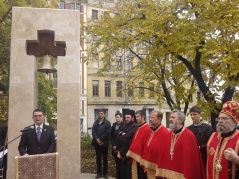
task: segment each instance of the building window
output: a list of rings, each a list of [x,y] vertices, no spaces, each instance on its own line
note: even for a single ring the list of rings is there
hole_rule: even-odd
[[[109,81],[105,81],[105,97],[111,97],[111,82]]]
[[[154,93],[155,88],[154,90],[154,84],[151,83],[149,86],[149,97],[152,98],[155,96],[155,91]]]
[[[70,9],[73,10],[75,10],[75,4],[73,3],[70,4]]]
[[[122,56],[116,56],[116,70],[122,70]]]
[[[93,55],[92,66],[94,68],[99,68],[99,54],[95,54]]]
[[[98,98],[99,94],[99,81],[97,80],[93,80],[92,82],[93,96],[97,96]]]
[[[201,100],[201,92],[199,90],[197,93],[197,99],[198,101]]]
[[[150,113],[155,109],[153,108],[143,108],[143,112],[144,111],[146,115],[146,119],[145,119],[148,124],[150,124],[150,119],[149,121],[150,117]]]
[[[191,93],[189,96],[189,101],[192,102],[193,102],[193,95]]]
[[[129,71],[133,69],[133,58],[129,58],[128,56],[127,61],[127,70]]]
[[[76,10],[79,10],[80,12],[80,4],[76,4]]]
[[[102,63],[104,63],[104,67],[106,70],[110,70],[110,60],[107,60]]]
[[[98,19],[98,10],[94,10],[93,8],[92,13],[92,19]]]
[[[133,95],[133,88],[134,87],[130,86],[128,88],[128,97],[132,97]]]
[[[166,128],[169,128],[170,120],[170,118],[171,112],[166,112]]]
[[[144,83],[142,82],[140,82],[139,85],[139,97],[145,97]]]
[[[60,9],[65,9],[65,2],[64,1],[60,1]]]
[[[122,97],[122,92],[123,88],[122,85],[122,81],[116,81],[116,89],[117,95],[116,93],[117,97]]]
[[[81,118],[80,121],[80,131],[83,132],[83,120],[85,119]]]

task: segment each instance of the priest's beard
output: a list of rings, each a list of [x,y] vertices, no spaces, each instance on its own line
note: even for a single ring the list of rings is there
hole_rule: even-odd
[[[227,124],[222,125],[224,126],[220,125],[219,126],[219,122],[216,127],[218,132],[222,133],[226,133],[230,132],[234,130],[235,126],[234,126]]]
[[[177,121],[174,123],[170,123],[169,126],[170,129],[175,131],[179,129],[179,125]]]

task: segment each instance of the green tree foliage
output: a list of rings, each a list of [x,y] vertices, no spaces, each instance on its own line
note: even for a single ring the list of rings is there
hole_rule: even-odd
[[[56,121],[57,103],[57,97],[56,90],[51,79],[47,80],[46,78],[46,74],[40,73],[38,75],[38,92],[39,90],[38,99],[38,107],[44,111],[46,115],[46,118],[50,125],[56,128]]]
[[[8,95],[9,78],[10,60],[10,48],[11,34],[11,30],[15,30],[11,28],[11,18],[12,8],[13,6],[26,7],[50,8],[58,8],[59,4],[59,0],[51,0],[50,3],[48,1],[44,0],[0,0],[0,82],[6,86],[7,90],[3,94]],[[42,108],[44,109],[47,107],[50,107],[47,109],[53,109],[52,113],[56,112],[56,107],[54,107],[54,103],[50,106],[49,106],[50,102],[48,101],[47,100],[45,104],[39,97],[39,104],[40,102]],[[40,79],[39,87],[43,86],[47,86],[49,82],[45,80]],[[39,96],[43,97],[45,92],[44,88],[39,88]],[[51,112],[47,112],[47,117],[49,120],[52,115]],[[8,98],[7,100],[4,96],[4,106],[7,106]],[[55,92],[52,88],[52,94],[49,96],[54,97],[55,97]],[[5,114],[8,109],[6,108],[8,107],[5,108],[7,109],[2,109],[2,110]],[[50,90],[46,92],[50,93]]]
[[[107,54],[108,60],[114,61],[114,54],[118,51],[124,49],[132,51],[135,56],[139,56],[139,48],[134,48],[143,44],[147,49],[145,52],[146,57],[140,61],[144,68],[141,72],[157,81],[162,90],[164,84],[170,85],[166,89],[157,94],[164,96],[169,106],[171,107],[170,101],[173,95],[178,94],[175,99],[180,98],[172,108],[180,108],[178,103],[188,102],[187,96],[195,92],[194,81],[204,98],[197,103],[201,106],[206,114],[210,114],[213,127],[215,128],[215,120],[221,108],[222,103],[232,99],[234,95],[238,97],[238,80],[239,76],[238,59],[239,52],[238,33],[239,12],[238,1],[228,1],[220,0],[216,1],[194,0],[173,0],[169,1],[153,0],[140,0],[136,1],[126,0],[122,0],[112,9],[102,15],[99,21],[94,21],[86,25],[86,31],[91,35],[96,35],[99,37],[97,42],[91,44],[91,52],[96,51]],[[194,77],[186,82],[185,79],[190,76]],[[186,88],[186,84],[192,87]]]

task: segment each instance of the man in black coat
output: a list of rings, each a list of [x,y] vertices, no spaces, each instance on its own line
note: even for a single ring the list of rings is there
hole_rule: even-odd
[[[201,119],[201,111],[199,107],[197,106],[193,106],[190,110],[190,115],[193,121],[193,124],[189,126],[188,125],[188,129],[192,131],[196,137],[199,145],[200,152],[201,154],[204,167],[204,169],[206,169],[207,155],[207,143],[212,133],[214,132],[212,127],[208,124],[204,123]]]
[[[32,118],[35,124],[32,125],[32,129],[26,131],[22,134],[18,149],[21,156],[28,155],[42,154],[47,153],[51,153],[55,152],[56,143],[55,139],[54,130],[53,128],[44,124],[43,125],[45,118],[44,112],[40,109],[34,109]]]
[[[94,123],[92,129],[92,133],[93,139],[92,144],[95,148],[96,155],[97,173],[96,178],[98,178],[102,177],[102,164],[101,159],[103,155],[103,176],[104,178],[108,178],[108,148],[110,136],[111,125],[109,121],[105,118],[105,115],[103,110],[99,110],[98,114],[98,118]]]
[[[118,136],[119,132],[123,129],[124,125],[123,121],[122,120],[122,114],[120,112],[116,112],[115,117],[116,122],[114,123],[113,124],[111,128],[111,136],[110,140],[111,138],[112,151],[112,155],[114,158],[116,166],[116,179],[119,179],[117,178],[119,175],[119,158],[117,156],[118,151],[119,147],[119,143]]]
[[[135,111],[131,110],[129,110],[125,112],[125,125],[123,129],[119,132],[119,151],[117,157],[118,155],[119,161],[119,176],[116,177],[119,179],[130,179],[132,178],[131,169],[132,165],[130,159],[128,159],[126,155],[129,149],[133,139],[133,137],[138,127],[138,125],[135,121]]]

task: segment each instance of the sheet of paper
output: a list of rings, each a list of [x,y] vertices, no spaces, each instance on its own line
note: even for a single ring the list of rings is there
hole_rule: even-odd
[[[8,149],[3,150],[5,151],[0,152],[0,157],[1,159],[4,153],[4,155],[7,154],[8,150]]]

